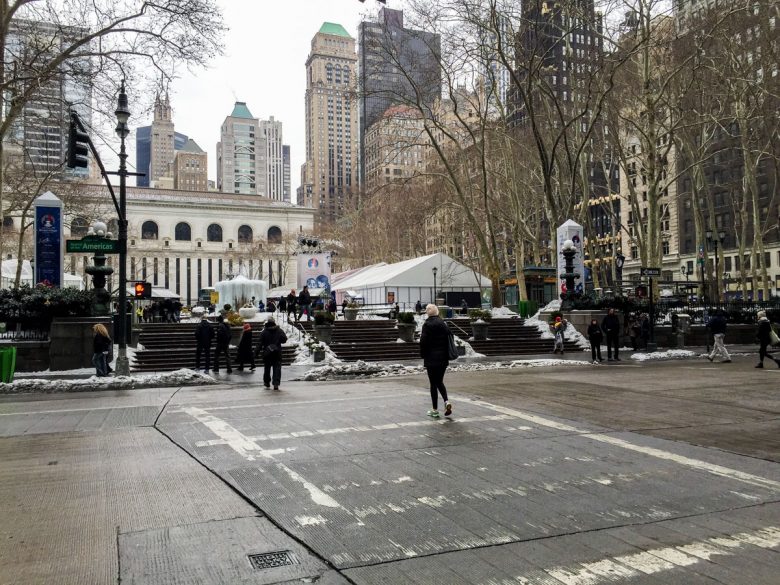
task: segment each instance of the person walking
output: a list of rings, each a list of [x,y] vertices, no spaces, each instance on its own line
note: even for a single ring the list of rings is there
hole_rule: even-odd
[[[566,328],[566,321],[559,316],[557,316],[553,325],[554,341],[554,354],[558,353],[559,350],[562,355],[564,354],[564,349],[565,337],[564,332]]]
[[[619,318],[615,313],[614,308],[610,308],[607,315],[604,318],[602,322],[602,329],[606,337],[608,358],[608,362],[613,361],[612,355],[612,351],[614,347],[614,361],[620,361],[619,354],[620,335],[621,329]]]
[[[468,303],[465,298],[463,298],[461,304],[461,313],[464,315],[468,315],[468,311],[469,307],[468,308]]]
[[[237,353],[238,371],[243,371],[244,367],[244,363],[249,363],[250,371],[255,371],[256,368],[254,356],[253,333],[251,325],[248,323],[244,323],[242,332],[237,349]]]
[[[600,348],[603,338],[603,333],[600,326],[598,324],[597,319],[592,319],[587,331],[588,338],[591,345],[592,361],[594,364],[603,362]]]
[[[639,341],[641,334],[641,327],[638,315],[633,315],[630,319],[629,331],[628,331],[633,351],[638,351],[639,347]]]
[[[265,387],[269,388],[272,382],[274,390],[279,390],[281,377],[282,357],[282,345],[287,342],[287,337],[284,331],[275,323],[274,319],[268,319],[261,334],[257,349],[257,353],[262,356],[264,368],[263,373],[263,382]]]
[[[642,345],[643,349],[647,350],[649,342],[650,334],[650,322],[648,313],[643,313],[640,317],[640,336],[642,341]]]
[[[200,370],[201,362],[201,358],[205,357],[205,366],[204,373],[208,374],[210,369],[211,347],[212,340],[215,336],[214,329],[204,314],[195,330],[194,335],[196,339],[196,370]]]
[[[296,305],[297,301],[296,292],[293,288],[286,298],[287,316],[288,323],[290,318],[291,313],[295,319],[296,311]]]
[[[283,315],[286,313],[287,305],[287,301],[285,296],[280,296],[277,306],[281,314]]]
[[[446,388],[443,381],[444,375],[449,364],[449,337],[451,333],[447,325],[439,316],[438,306],[429,303],[426,307],[427,318],[423,324],[420,339],[420,352],[429,378],[432,409],[427,412],[428,416],[436,419],[440,418],[438,407],[438,398],[440,394],[445,404],[444,416],[451,416],[453,407],[448,398]]]
[[[96,369],[96,375],[99,377],[107,377],[109,372],[108,359],[109,354],[112,345],[112,341],[105,326],[99,323],[93,326],[93,331],[94,335],[93,342],[93,352],[92,363]]]
[[[231,337],[231,331],[229,323],[220,315],[217,320],[218,322],[216,337],[216,348],[214,358],[214,373],[219,373],[220,355],[224,354],[224,358],[227,374],[232,373],[232,369],[229,354],[229,348]]]
[[[311,296],[308,289],[308,286],[304,286],[297,300],[299,308],[296,318],[296,322],[300,320],[305,311],[307,317],[307,321],[311,321]]]
[[[771,323],[766,316],[765,311],[760,311],[757,313],[758,323],[757,338],[759,342],[759,363],[754,367],[759,368],[764,368],[763,362],[765,357],[767,357],[772,360],[780,367],[780,360],[777,359],[770,355],[767,349],[772,343],[772,330]]]
[[[721,363],[731,363],[731,358],[724,344],[724,342],[727,326],[727,320],[724,312],[720,309],[711,320],[710,318],[709,327],[713,335],[714,341],[712,352],[707,356],[710,362],[713,362],[715,357],[720,354],[724,358]]]

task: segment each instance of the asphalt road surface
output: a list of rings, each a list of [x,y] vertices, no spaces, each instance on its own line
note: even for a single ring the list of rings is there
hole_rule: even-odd
[[[280,393],[263,389],[257,375],[233,376],[229,385],[64,395],[6,396],[0,400],[0,584],[253,584],[257,583],[384,584],[394,583],[595,585],[606,584],[780,584],[780,369],[753,370],[753,360],[743,356],[731,364],[709,364],[706,360],[551,369],[520,369],[453,374],[445,378],[456,410],[451,419],[429,420],[427,381],[422,376],[320,383],[285,382]]]

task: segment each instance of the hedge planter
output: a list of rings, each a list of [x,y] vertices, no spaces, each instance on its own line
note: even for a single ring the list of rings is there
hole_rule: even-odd
[[[471,323],[472,334],[474,341],[479,341],[486,340],[488,335],[489,323],[479,320]]]
[[[253,307],[243,307],[239,309],[239,315],[245,320],[251,319],[255,317],[257,313],[257,308]]]
[[[344,309],[344,314],[345,320],[349,321],[353,321],[357,319],[358,311],[358,309],[354,308],[348,308]]]
[[[414,342],[414,335],[416,327],[414,324],[397,323],[398,333],[398,337],[405,342]]]
[[[332,338],[333,327],[330,325],[315,325],[314,328],[315,336],[317,340],[330,345]]]
[[[326,355],[324,349],[315,349],[313,353],[313,356],[314,362],[320,362],[324,361]]]

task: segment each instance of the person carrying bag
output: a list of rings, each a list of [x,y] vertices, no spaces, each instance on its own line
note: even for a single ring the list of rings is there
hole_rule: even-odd
[[[268,319],[260,336],[259,343],[257,347],[256,354],[261,356],[264,364],[263,381],[265,387],[269,388],[273,382],[273,389],[278,391],[281,378],[282,356],[282,345],[287,342],[287,337],[280,327],[276,324],[274,319]]]

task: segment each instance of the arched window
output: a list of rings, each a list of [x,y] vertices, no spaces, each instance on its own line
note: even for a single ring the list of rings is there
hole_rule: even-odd
[[[217,224],[210,224],[207,229],[207,241],[212,242],[223,242],[223,234],[221,226]]]
[[[186,223],[181,222],[177,224],[175,228],[175,240],[180,241],[191,241],[191,230],[190,226]]]
[[[71,236],[80,238],[86,236],[88,229],[88,222],[85,218],[81,217],[77,217],[72,220],[71,225]]]
[[[247,225],[241,225],[238,230],[238,235],[237,239],[239,243],[243,243],[244,244],[253,242],[253,231],[251,227]]]
[[[153,221],[146,221],[142,224],[141,233],[141,240],[158,240],[158,225]]]
[[[268,243],[282,243],[282,232],[280,228],[276,226],[273,226],[268,229],[267,235],[267,239]]]

